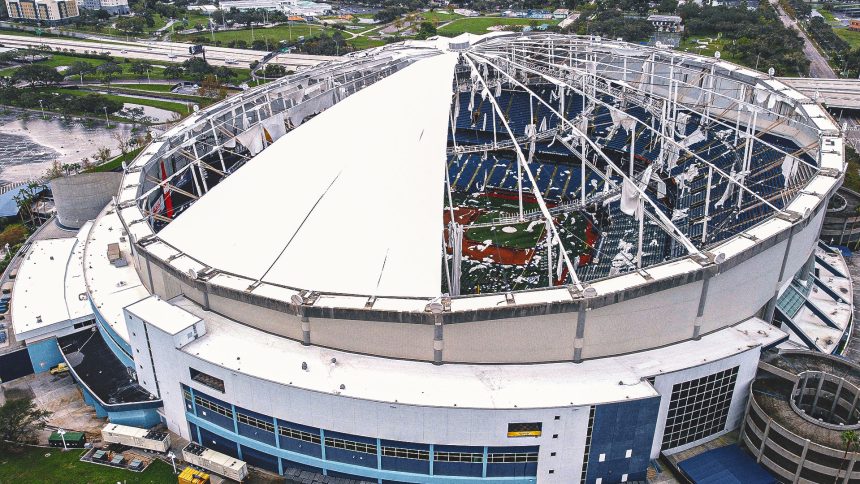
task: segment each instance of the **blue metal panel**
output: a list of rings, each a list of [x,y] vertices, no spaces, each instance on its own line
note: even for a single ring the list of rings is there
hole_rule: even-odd
[[[124,353],[124,355],[118,354],[116,356],[126,363],[129,360],[133,360],[131,356],[132,350],[131,345],[119,336],[101,315],[94,303],[90,300],[91,309],[92,309],[96,320],[98,329],[102,334],[107,336],[105,339],[107,344],[115,353]],[[134,366],[133,361],[127,366]]]
[[[376,455],[360,452],[358,452],[326,446],[326,456],[327,460],[339,462],[365,467],[377,468],[377,462]]]
[[[387,470],[392,470],[402,472],[425,474],[429,474],[430,470],[430,460],[425,460],[411,459],[383,456],[381,458],[381,468]]]
[[[238,449],[235,441],[229,439],[216,434],[202,427],[200,429],[201,444],[206,447],[231,456],[235,458],[239,458]]]
[[[51,338],[27,345],[28,354],[32,364],[33,369],[36,374],[49,371],[51,367],[53,367],[64,361],[55,337]]]
[[[711,450],[680,462],[679,467],[683,474],[692,482],[698,484],[770,484],[778,482],[773,476],[758,464],[747,454],[736,445],[731,445]]]
[[[443,476],[453,476],[482,477],[483,469],[483,463],[450,462],[434,461],[434,475]]]
[[[252,426],[239,422],[237,422],[238,433],[249,438],[271,445],[276,445],[276,438],[274,433]]]
[[[275,456],[243,445],[241,448],[241,452],[244,461],[245,461],[250,465],[264,469],[273,472],[279,472],[278,458]]]
[[[112,423],[143,428],[153,427],[161,422],[161,417],[155,409],[147,409],[143,410],[133,410],[129,411],[115,412],[108,410],[108,417]]]
[[[332,474],[336,473],[360,476],[364,479],[376,480],[380,479],[384,481],[427,484],[536,484],[536,477],[504,477],[486,478],[462,476],[441,476],[431,477],[425,474],[418,474],[378,469],[317,458],[292,452],[285,449],[280,449],[234,434],[230,431],[187,413],[186,419],[197,426],[201,434],[201,444],[211,448],[211,441],[220,442],[238,442],[243,449],[250,448],[279,457],[283,468],[299,468],[319,472]],[[375,461],[376,455],[366,454]],[[322,437],[328,432],[320,431]],[[327,451],[334,450],[329,447]],[[438,462],[434,465],[442,464]]]
[[[622,476],[626,473],[628,481],[644,481],[655,431],[660,400],[659,396],[645,399],[596,406],[590,453],[588,459],[587,482],[594,482],[596,478],[601,478],[604,484],[621,482]],[[600,461],[601,453],[605,458]],[[631,456],[626,456],[629,449]]]

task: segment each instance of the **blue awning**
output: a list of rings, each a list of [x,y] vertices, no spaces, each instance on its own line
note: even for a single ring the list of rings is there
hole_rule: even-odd
[[[751,457],[736,445],[730,445],[708,451],[683,461],[678,464],[679,469],[695,484],[774,484],[778,481]]]

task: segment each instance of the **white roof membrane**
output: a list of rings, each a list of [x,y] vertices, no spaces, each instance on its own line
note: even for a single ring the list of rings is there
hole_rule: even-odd
[[[442,264],[441,232],[448,123],[457,54],[445,53],[419,61],[347,98],[287,134],[198,201],[159,233],[163,240],[212,267],[265,282],[327,292],[406,297],[430,297],[440,294]]]

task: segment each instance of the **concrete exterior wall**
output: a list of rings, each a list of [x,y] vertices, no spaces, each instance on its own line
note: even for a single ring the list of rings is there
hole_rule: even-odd
[[[812,442],[795,434],[775,420],[771,419],[754,398],[751,398],[748,413],[744,423],[743,444],[749,449],[760,463],[784,482],[801,483],[824,482],[837,482],[846,483],[860,481],[860,466],[857,462],[860,456],[857,452],[845,453],[844,449],[835,449]],[[790,450],[774,441],[775,437],[784,442],[789,441],[802,451],[796,452]],[[808,470],[817,473],[815,479],[809,479]],[[779,456],[782,465],[767,456]],[[763,425],[759,425],[753,418],[754,414]],[[851,470],[846,477],[846,467]],[[811,453],[817,454],[814,458]]]
[[[62,226],[72,228],[80,228],[86,221],[94,219],[118,191],[122,178],[122,174],[114,172],[105,172],[103,173],[84,173],[68,177],[63,177],[51,180],[50,185],[56,205],[58,221]]]
[[[579,304],[587,304],[582,343],[582,359],[588,359],[628,353],[693,339],[704,276],[700,270],[667,283],[640,286],[557,307],[538,305],[511,306],[509,313],[452,313],[443,326],[443,362],[508,363],[573,361]],[[758,314],[781,286],[806,263],[815,246],[825,211],[820,209],[806,224],[797,226],[786,258],[788,231],[760,242],[749,250],[707,269],[713,272],[705,299],[700,334],[706,334],[734,324]],[[403,312],[377,316],[361,309],[338,312],[322,308],[308,308],[317,311],[308,317],[311,344],[360,353],[418,360],[433,361],[433,326],[424,313]],[[298,341],[302,340],[301,318],[290,303],[255,297],[246,291],[239,292],[197,281],[158,260],[149,260],[141,252],[137,265],[142,279],[147,286],[151,277],[154,293],[166,299],[182,294],[202,306],[253,327]],[[782,280],[778,280],[784,257],[786,262]],[[528,338],[523,335],[523,328],[528,328]]]
[[[754,348],[731,357],[716,361],[704,363],[698,367],[690,368],[677,372],[660,375],[655,378],[654,387],[662,396],[657,421],[657,427],[651,449],[651,458],[658,458],[660,454],[673,386],[677,384],[704,377],[728,369],[738,366],[738,371],[729,412],[726,423],[721,432],[674,449],[666,449],[673,451],[681,451],[695,446],[714,437],[738,428],[742,423],[752,381],[755,379],[760,353],[760,348]]]

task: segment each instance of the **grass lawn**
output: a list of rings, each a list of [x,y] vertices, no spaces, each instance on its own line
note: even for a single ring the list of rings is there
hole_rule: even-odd
[[[84,61],[96,67],[108,61],[101,59],[75,56],[74,54],[58,53],[50,53],[51,59],[37,63],[52,67],[69,66],[78,61]],[[132,62],[125,62],[125,58],[113,58],[112,61],[119,65],[123,69],[122,73],[115,77],[119,80],[137,80],[146,81],[146,75],[142,76],[131,71]],[[150,78],[157,80],[164,80],[163,72],[163,68],[174,63],[159,61],[156,64],[153,60],[153,68],[150,72]],[[230,81],[238,84],[250,80],[250,69],[236,68],[229,69],[238,75]],[[84,80],[95,81],[102,80],[97,74],[89,74],[84,76]],[[0,71],[0,75],[10,75],[14,71],[7,68]],[[80,79],[76,75],[74,79]]]
[[[367,36],[359,36],[352,39],[347,39],[346,43],[358,50],[361,50],[373,47],[377,47],[385,44],[384,40],[380,40],[372,39]]]
[[[5,451],[0,459],[0,483],[106,483],[124,482],[128,484],[163,484],[177,482],[171,466],[160,461],[154,461],[143,473],[139,473],[78,461],[83,451],[73,450],[64,453],[61,449],[21,447],[9,451]],[[49,458],[44,456],[50,454]]]
[[[447,11],[438,11],[426,12],[421,12],[415,15],[421,18],[425,21],[436,22],[440,24],[448,22],[457,19],[463,18],[463,16],[458,14],[452,13],[447,13]]]
[[[151,99],[144,99],[133,97],[124,96],[112,94],[104,94],[108,98],[125,103],[131,103],[139,105],[143,105],[153,107],[186,115],[190,113],[189,107],[184,103],[175,102]],[[75,96],[82,96],[93,93],[91,91],[72,89],[58,89],[55,91],[65,94],[69,94]]]
[[[294,41],[300,36],[309,37],[324,32],[331,35],[336,29],[327,28],[314,24],[296,23],[291,26],[287,25],[280,25],[269,28],[253,28],[253,40],[268,40],[273,49],[281,40]],[[221,41],[221,46],[226,46],[229,42],[243,40],[250,46],[252,42],[252,29],[243,29],[239,30],[229,30],[217,31],[212,34],[205,30],[197,34],[173,35],[175,41],[190,41],[200,36],[209,44],[213,43],[213,35],[215,41]]]
[[[119,156],[114,159],[109,161],[106,163],[99,165],[87,170],[87,172],[107,172],[120,169],[123,161],[127,162],[131,161],[145,148],[141,147]]]
[[[453,37],[463,33],[482,34],[487,33],[489,27],[500,25],[505,25],[538,26],[544,24],[555,25],[560,21],[553,19],[542,20],[519,18],[497,17],[465,17],[454,20],[451,24],[444,26],[438,30],[439,35]]]
[[[723,39],[719,39],[700,37],[689,37],[681,42],[679,49],[684,51],[709,57],[712,57],[716,51],[721,51],[721,58],[725,60],[731,61],[724,48],[725,43]],[[700,48],[702,45],[697,42],[697,40],[702,40],[709,41],[707,45]]]
[[[853,49],[860,47],[860,32],[852,31],[845,27],[839,27],[841,28],[834,27],[833,29],[834,33],[849,43],[850,47]]]

